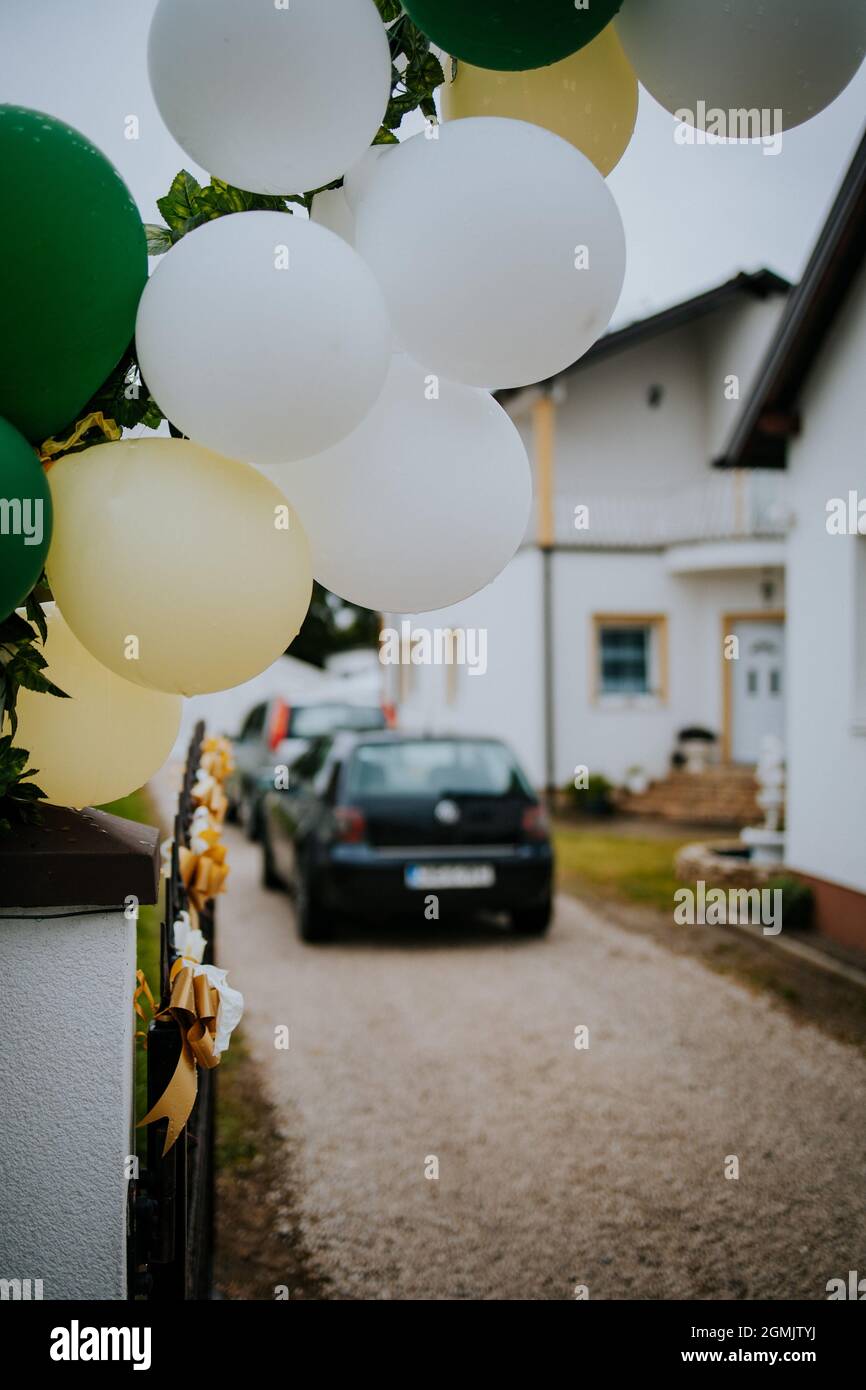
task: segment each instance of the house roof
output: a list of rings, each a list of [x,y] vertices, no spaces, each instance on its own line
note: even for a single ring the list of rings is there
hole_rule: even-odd
[[[798,429],[797,404],[801,391],[845,299],[848,290],[866,258],[866,136],[865,132],[807,264],[803,277],[791,295],[758,372],[750,397],[745,401],[722,457],[715,461],[718,466],[784,466],[786,442]]]
[[[761,299],[778,294],[786,294],[791,288],[790,282],[774,272],[766,268],[751,272],[741,272],[729,280],[691,298],[605,334],[580,359],[553,377],[534,384],[538,387],[546,387],[567,377],[593,363],[692,322],[745,296]],[[522,387],[497,391],[497,399],[503,404],[528,388]]]

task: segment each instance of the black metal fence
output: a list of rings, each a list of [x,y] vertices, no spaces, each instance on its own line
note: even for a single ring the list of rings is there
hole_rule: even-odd
[[[210,1298],[212,1286],[214,1210],[214,1140],[217,1070],[199,1067],[196,1100],[185,1129],[166,1155],[162,1156],[167,1120],[154,1121],[147,1128],[146,1164],[134,1186],[131,1204],[130,1256],[130,1298],[157,1301]],[[170,871],[165,883],[160,952],[160,1011],[168,1005],[171,990],[169,974],[177,956],[172,939],[173,922],[190,906],[180,871],[179,846],[188,846],[194,808],[192,793],[200,758],[205,725],[197,724],[189,747],[174,826]],[[147,1107],[152,1107],[164,1092],[177,1067],[181,1044],[180,1029],[171,1018],[151,1020],[147,1036]],[[199,926],[207,942],[204,962],[215,962],[214,901],[198,914]]]

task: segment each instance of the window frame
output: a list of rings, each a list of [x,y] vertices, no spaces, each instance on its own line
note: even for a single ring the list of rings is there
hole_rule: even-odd
[[[667,706],[669,694],[668,675],[669,665],[668,615],[664,613],[603,612],[591,614],[590,693],[590,703],[601,708],[623,709],[634,708],[645,709]],[[649,655],[651,688],[645,692],[605,691],[602,686],[602,631],[615,627],[646,628],[649,632]]]

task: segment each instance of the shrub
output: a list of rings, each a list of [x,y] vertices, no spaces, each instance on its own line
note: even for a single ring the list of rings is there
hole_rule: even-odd
[[[575,809],[587,815],[604,816],[612,813],[613,809],[612,798],[613,786],[607,778],[600,774],[590,774],[585,788],[576,788],[572,782],[567,785],[566,790]]]
[[[790,876],[780,875],[769,880],[765,886],[770,889],[780,889],[782,893],[782,920],[784,928],[795,929],[804,929],[813,926],[814,910],[814,892],[809,886]]]

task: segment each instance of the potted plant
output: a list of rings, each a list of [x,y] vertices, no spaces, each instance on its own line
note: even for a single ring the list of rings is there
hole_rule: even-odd
[[[685,771],[691,774],[703,773],[707,769],[710,751],[716,740],[716,735],[711,731],[701,726],[689,726],[679,731],[678,740],[679,747],[685,759]]]

